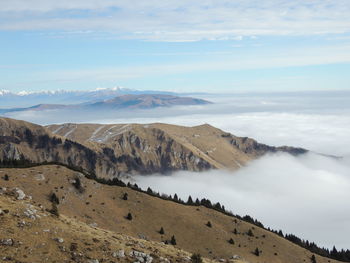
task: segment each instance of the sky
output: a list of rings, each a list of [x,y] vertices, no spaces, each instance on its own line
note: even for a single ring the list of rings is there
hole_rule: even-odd
[[[198,1],[152,0],[148,1],[94,0],[0,0],[0,88],[14,92],[48,90],[81,90],[122,86],[127,88],[145,90],[164,90],[186,92],[254,92],[322,90],[350,90],[350,77],[350,2],[346,0],[299,0],[293,1],[271,0],[262,1],[254,0],[208,0]]]

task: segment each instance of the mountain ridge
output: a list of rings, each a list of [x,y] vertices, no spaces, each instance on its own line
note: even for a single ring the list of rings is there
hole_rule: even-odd
[[[157,123],[153,124],[69,124],[51,125],[46,127],[22,121],[6,118],[0,118],[0,160],[24,160],[34,163],[60,163],[80,168],[87,172],[95,175],[99,178],[110,179],[137,174],[169,173],[182,170],[195,171],[201,171],[211,169],[229,169],[236,170],[253,160],[262,156],[267,153],[284,152],[295,154],[302,154],[308,151],[304,149],[289,147],[274,147],[261,144],[250,138],[238,137],[211,126],[207,125],[188,127]]]
[[[150,109],[158,107],[166,107],[184,105],[201,105],[210,104],[211,102],[205,100],[189,97],[183,97],[171,95],[163,94],[128,94],[124,95],[120,95],[109,99],[101,100],[95,100],[87,102],[76,104],[49,104],[45,103],[23,108],[0,109],[0,113],[4,114],[13,112],[32,111],[57,110],[74,110],[79,111],[92,110],[96,111],[97,110],[103,111],[104,110],[117,110]]]

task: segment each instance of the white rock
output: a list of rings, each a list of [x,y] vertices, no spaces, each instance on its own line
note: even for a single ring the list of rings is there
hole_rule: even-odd
[[[9,246],[13,246],[14,243],[12,239],[0,239],[0,245]]]
[[[117,252],[113,252],[113,257],[124,258],[125,257],[125,253],[124,250],[118,250]]]
[[[59,243],[64,243],[64,239],[62,238],[54,238],[56,239],[53,239]]]
[[[42,174],[37,174],[36,176],[35,174],[35,178],[37,181],[41,181],[45,180],[45,176]]]
[[[98,224],[94,222],[94,223],[89,224],[90,227],[92,227],[96,228],[98,225]]]
[[[14,191],[15,197],[16,195],[17,200],[22,200],[24,199],[26,195],[25,194],[23,191],[24,190],[18,189],[20,188],[15,188]]]

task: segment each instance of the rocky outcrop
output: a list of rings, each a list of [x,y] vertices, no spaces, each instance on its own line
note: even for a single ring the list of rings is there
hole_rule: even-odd
[[[277,147],[271,146],[264,144],[259,143],[253,139],[246,137],[237,137],[231,134],[227,133],[226,134],[222,136],[226,138],[227,138],[232,146],[233,146],[247,154],[255,154],[259,156],[261,156],[267,153],[285,152],[290,154],[295,155],[303,154],[307,152],[305,149],[286,146]]]
[[[47,128],[25,122],[2,118],[0,121],[0,159],[4,165],[10,165],[15,161],[16,165],[27,165],[31,163],[57,163],[66,165],[73,168],[78,169],[104,179],[110,179],[128,174],[136,174],[166,173],[171,171],[182,170],[200,171],[211,168],[210,164],[186,148],[179,144],[163,132],[155,129],[150,136],[155,138],[156,142],[150,142],[136,134],[131,132],[124,133],[117,137],[112,145],[103,145],[99,148],[84,144],[59,136],[53,134]]]

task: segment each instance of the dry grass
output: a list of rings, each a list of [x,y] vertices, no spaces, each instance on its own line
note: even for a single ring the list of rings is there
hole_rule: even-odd
[[[283,263],[291,263],[310,262],[311,253],[274,234],[237,219],[203,207],[194,207],[181,205],[170,201],[166,201],[137,192],[130,189],[113,186],[102,185],[94,181],[80,177],[84,190],[80,192],[72,186],[72,182],[79,174],[63,167],[50,165],[26,169],[0,169],[0,178],[7,174],[11,180],[7,181],[1,180],[1,186],[22,188],[26,194],[33,196],[33,204],[47,208],[52,207],[47,197],[53,192],[60,198],[59,211],[64,216],[59,220],[49,217],[47,225],[52,224],[52,228],[58,222],[64,223],[67,235],[73,235],[70,240],[78,239],[84,231],[79,231],[79,227],[94,230],[83,223],[97,225],[103,233],[127,235],[137,238],[142,238],[158,242],[169,240],[173,234],[176,238],[177,247],[192,253],[199,253],[207,258],[216,259],[229,259],[235,254],[250,262]],[[337,262],[317,256],[317,263]],[[262,252],[258,258],[252,253],[257,246]],[[126,220],[126,215],[130,212],[134,220]],[[158,244],[154,247],[163,246],[168,250],[173,246]],[[124,193],[128,193],[128,200],[121,199]],[[166,231],[164,235],[158,234],[161,227]],[[250,228],[253,233],[253,237],[246,235]],[[12,224],[5,230],[17,229]],[[227,242],[230,238],[234,239],[234,245]],[[205,225],[209,221],[213,224],[211,228]],[[239,234],[235,235],[232,231],[236,228]],[[28,232],[23,238],[31,236]],[[88,241],[88,236],[84,237]]]

